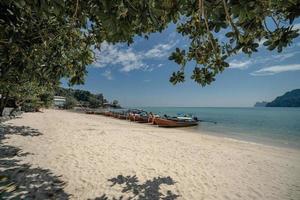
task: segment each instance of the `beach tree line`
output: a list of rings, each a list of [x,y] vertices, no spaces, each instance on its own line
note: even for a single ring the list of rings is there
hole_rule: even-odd
[[[29,112],[35,112],[40,110],[40,108],[48,108],[54,105],[54,96],[60,96],[65,97],[65,104],[60,108],[67,109],[71,109],[75,107],[88,108],[102,108],[106,107],[117,108],[121,108],[121,107],[116,99],[110,102],[106,99],[102,93],[94,94],[89,91],[77,89],[58,87],[53,88],[41,87],[33,83],[28,83],[18,89],[18,91],[14,91],[10,94],[15,95],[8,98],[7,106],[16,108],[10,111],[12,113],[19,108],[22,107],[22,111]]]
[[[100,49],[101,44],[105,41],[111,44],[122,43],[132,44],[136,35],[147,38],[154,32],[160,32],[167,28],[170,23],[177,24],[177,32],[190,41],[187,48],[178,48],[170,55],[169,59],[174,61],[180,68],[171,75],[170,82],[176,84],[185,81],[187,75],[185,71],[187,66],[195,65],[190,78],[202,86],[209,84],[214,81],[216,76],[229,66],[227,59],[238,53],[250,54],[257,52],[260,42],[269,50],[276,50],[280,52],[292,42],[299,35],[293,26],[293,22],[300,14],[300,0],[218,0],[214,1],[206,0],[150,0],[146,1],[136,0],[71,0],[6,0],[0,2],[0,113],[6,105],[9,99],[16,96],[23,101],[27,93],[22,91],[22,87],[27,88],[26,85],[33,85],[39,89],[29,91],[37,96],[43,88],[48,91],[55,89],[63,77],[72,85],[84,83],[84,78],[87,72],[86,67],[94,61],[94,49]],[[222,35],[227,39],[220,40],[218,35]]]
[[[65,109],[70,109],[76,106],[92,108],[106,107],[107,106],[109,107],[120,108],[120,106],[117,100],[112,100],[114,101],[110,102],[104,97],[102,93],[96,94],[92,93],[89,91],[77,89],[59,87],[55,90],[54,94],[58,96],[62,96],[66,98],[66,103],[64,106]]]

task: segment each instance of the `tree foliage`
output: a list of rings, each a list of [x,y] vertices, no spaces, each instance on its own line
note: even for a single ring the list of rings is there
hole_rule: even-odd
[[[66,107],[68,107],[68,109],[75,106],[75,105],[79,103],[83,106],[89,107],[92,108],[98,108],[103,106],[103,104],[106,100],[103,95],[104,94],[94,94],[90,92],[85,90],[73,89],[70,88],[68,89],[60,87],[57,87],[55,91],[55,95],[62,96],[66,97],[67,103],[68,104],[70,104],[71,105]]]
[[[25,109],[25,111],[32,110],[38,110],[38,108],[43,107],[48,107],[52,104],[53,96],[53,92],[52,94],[53,88],[49,85],[41,85],[38,83],[34,81],[29,81],[31,82],[25,82],[21,84],[15,83],[11,83],[0,89],[0,93],[5,90],[8,89],[8,93],[2,93],[4,97],[1,98],[1,102],[7,100],[6,104],[7,103],[10,102],[11,106],[17,108],[26,104],[26,107],[30,109]],[[3,111],[4,105],[0,107],[0,113],[4,112]]]
[[[66,109],[71,109],[75,107],[78,103],[78,102],[75,98],[71,96],[67,96],[66,99],[66,100],[65,104],[63,108]]]
[[[119,104],[118,100],[113,100],[111,104],[112,107],[117,108],[121,108],[121,106]]]
[[[184,8],[181,12],[182,19],[178,24],[177,31],[190,39],[190,45],[187,51],[176,49],[169,58],[180,65],[180,70],[172,75],[170,81],[174,84],[184,81],[184,70],[186,63],[191,62],[196,65],[191,78],[198,83],[203,86],[210,83],[215,80],[215,76],[220,73],[229,66],[227,59],[231,56],[241,52],[250,55],[254,52],[258,52],[259,42],[264,41],[263,45],[269,50],[275,49],[279,52],[292,43],[292,40],[298,36],[298,30],[294,30],[292,25],[295,18],[299,17],[300,13],[300,0],[238,0],[220,0],[214,1],[200,0],[198,1],[186,1]],[[227,40],[219,40],[217,36],[218,33],[225,35]]]

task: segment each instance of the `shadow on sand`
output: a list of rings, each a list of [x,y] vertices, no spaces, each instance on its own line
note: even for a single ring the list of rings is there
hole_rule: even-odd
[[[27,164],[21,164],[18,158],[24,156],[28,155],[28,153],[23,153],[21,149],[13,146],[5,145],[2,141],[9,135],[20,135],[26,137],[34,137],[42,135],[38,130],[23,126],[12,126],[0,124],[0,199],[68,199],[70,195],[69,195],[63,191],[64,182],[59,179],[60,177],[54,175],[50,170],[39,168],[34,168]]]
[[[28,164],[22,164],[19,159],[20,157],[28,155],[30,153],[24,153],[20,148],[4,144],[4,139],[9,135],[20,135],[26,137],[36,137],[42,135],[38,130],[23,126],[12,126],[0,124],[0,199],[46,199],[69,199],[70,195],[63,190],[65,183],[61,181],[59,176],[54,175],[50,170],[39,168],[34,168]],[[169,190],[164,194],[160,192],[161,185],[174,185],[175,183],[171,177],[159,177],[148,180],[141,184],[136,176],[128,176],[118,175],[117,177],[108,180],[111,184],[111,188],[117,185],[121,186],[123,194],[131,197],[125,198],[123,195],[117,198],[116,197],[110,198],[105,194],[93,200],[128,200],[132,199],[141,200],[175,200],[180,196]]]
[[[174,185],[175,183],[171,177],[160,177],[154,178],[143,183],[140,183],[138,179],[135,175],[133,176],[128,176],[118,175],[117,177],[107,180],[112,183],[110,187],[114,187],[115,185],[119,185],[123,188],[121,192],[125,194],[125,192],[127,196],[130,195],[130,197],[126,199],[126,200],[135,199],[140,200],[173,200],[178,199],[179,195],[173,193],[172,191],[168,190],[166,194],[161,193],[160,190],[160,186],[164,184],[167,185]],[[111,199],[105,194],[101,196],[94,199],[95,200],[107,200]],[[115,197],[111,198],[113,200],[125,200],[123,195],[117,198]]]

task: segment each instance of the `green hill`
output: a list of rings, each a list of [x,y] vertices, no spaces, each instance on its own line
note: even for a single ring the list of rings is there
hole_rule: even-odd
[[[284,94],[284,95],[278,97],[274,100],[271,102],[266,104],[266,107],[300,107],[300,89],[296,89],[294,90],[293,90]]]

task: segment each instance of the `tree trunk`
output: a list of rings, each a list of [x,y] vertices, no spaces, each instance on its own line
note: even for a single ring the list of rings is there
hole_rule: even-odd
[[[21,102],[15,101],[15,104],[13,109],[11,110],[9,115],[10,115],[14,114],[12,113],[19,109],[24,102],[25,101],[19,101]]]
[[[9,115],[12,116],[10,115],[14,115],[12,114],[20,108],[18,107],[16,107],[11,110]]]
[[[4,94],[5,93],[1,94],[0,105],[0,116],[3,116],[4,113],[3,112],[8,100],[9,91],[8,93],[8,91]]]
[[[4,107],[2,103],[1,102],[0,109],[0,117],[4,116],[3,115]],[[2,99],[1,100],[2,102]]]

